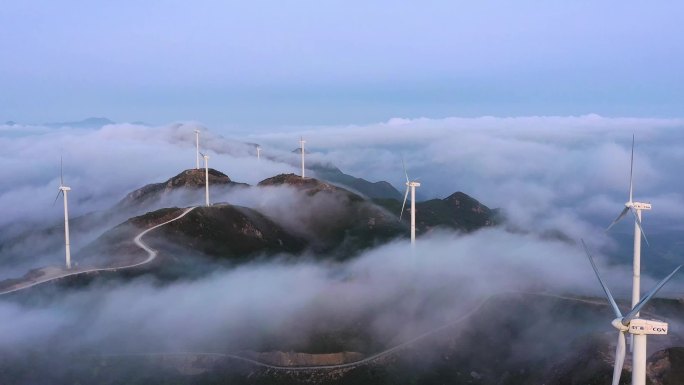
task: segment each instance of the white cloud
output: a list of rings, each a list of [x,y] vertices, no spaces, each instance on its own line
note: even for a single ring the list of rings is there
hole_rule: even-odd
[[[23,222],[40,226],[60,223],[61,207],[53,207],[52,202],[57,191],[60,155],[64,156],[65,182],[71,187],[70,206],[72,216],[110,207],[127,193],[148,183],[163,181],[195,163],[193,129],[200,127],[202,148],[209,148],[210,166],[228,174],[233,180],[252,184],[279,173],[298,171],[298,158],[290,152],[297,147],[300,134],[306,137],[310,164],[317,162],[336,164],[347,173],[373,181],[387,180],[402,191],[404,179],[401,163],[402,157],[412,178],[419,177],[423,185],[417,190],[421,197],[444,197],[458,190],[466,192],[490,207],[502,207],[513,222],[522,227],[540,231],[562,229],[574,237],[587,236],[605,227],[621,208],[627,192],[631,135],[636,134],[634,178],[636,198],[655,201],[654,211],[648,213],[647,223],[655,225],[675,224],[680,219],[683,184],[679,176],[679,166],[684,161],[682,119],[609,118],[589,115],[573,117],[550,117],[411,119],[396,119],[379,124],[307,128],[300,132],[255,134],[245,138],[228,139],[194,122],[155,127],[126,124],[109,125],[97,130],[47,129],[43,127],[3,126],[3,130],[22,133],[0,137],[0,145],[6,150],[0,158],[0,178],[9,182],[0,187],[0,205],[4,210],[0,225],[7,231]],[[261,162],[256,161],[253,147],[243,142],[260,143],[263,149]]]
[[[343,328],[353,328],[359,321],[370,326],[369,333],[381,341],[389,336],[401,340],[415,335],[417,330],[428,330],[446,323],[467,311],[473,304],[492,294],[521,291],[541,291],[558,294],[571,293],[600,295],[600,289],[581,250],[574,245],[528,235],[512,234],[499,229],[491,229],[464,236],[446,232],[433,234],[420,240],[414,252],[405,241],[388,244],[366,252],[358,258],[344,263],[315,262],[307,260],[251,263],[231,270],[217,269],[215,273],[201,279],[159,285],[142,278],[128,282],[110,282],[80,290],[71,290],[42,302],[39,307],[31,304],[16,304],[0,297],[0,315],[5,319],[22,320],[6,325],[1,350],[21,353],[24,348],[50,341],[62,350],[83,349],[100,353],[201,350],[235,351],[258,348],[260,338],[275,336],[285,346],[310,335],[321,322]],[[628,267],[607,267],[599,254],[599,265],[617,296],[629,296],[628,280],[616,278],[630,275]],[[413,307],[422,303],[419,314]],[[76,335],[66,330],[80,330]],[[653,282],[646,277],[645,284]]]
[[[457,190],[469,193],[491,207],[502,207],[525,223],[551,215],[554,208],[581,210],[579,203],[604,195],[614,202],[625,201],[628,186],[631,136],[636,135],[634,172],[635,196],[641,199],[662,194],[678,198],[684,184],[679,181],[678,170],[684,159],[681,147],[684,137],[680,129],[684,124],[683,119],[609,118],[592,114],[584,116],[556,117],[471,118],[419,119],[393,119],[388,122],[361,126],[318,127],[305,132],[311,151],[319,151],[318,158],[339,165],[346,172],[372,180],[387,180],[401,189],[403,176],[401,161],[403,156],[412,177],[421,177],[422,185],[418,192],[427,197],[444,197]],[[260,140],[277,146],[288,135],[276,134],[254,135]],[[584,221],[610,217],[612,213],[597,212],[591,217],[582,215]],[[663,211],[663,220],[673,218]],[[653,217],[657,220],[659,215],[654,210]]]

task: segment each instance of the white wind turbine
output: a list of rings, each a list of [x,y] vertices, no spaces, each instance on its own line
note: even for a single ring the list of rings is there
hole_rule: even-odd
[[[208,167],[208,162],[209,156],[202,153],[200,153],[202,156],[204,160],[205,170],[205,204],[207,207],[210,206],[209,199],[209,188]]]
[[[634,134],[633,136],[630,165],[629,200],[625,203],[625,207],[615,220],[609,225],[606,231],[610,230],[613,226],[623,218],[631,211],[634,217],[633,270],[632,307],[636,306],[641,296],[640,284],[641,256],[641,240],[642,234],[647,245],[649,244],[643,229],[641,220],[642,216],[642,210],[651,210],[652,207],[650,203],[637,202],[633,201],[633,178],[634,144]],[[637,355],[646,355],[646,336],[639,337],[634,336],[632,340],[632,350],[633,356],[636,360]],[[635,368],[639,376],[645,376],[645,366],[642,368]],[[643,370],[643,375],[638,371]]]
[[[200,156],[199,147],[199,135],[200,131],[196,129],[194,131],[196,135],[196,169],[199,169],[199,160]]]
[[[420,184],[417,180],[410,181],[403,159],[402,162],[406,178],[406,186],[407,186],[403,203],[400,215],[400,222],[403,215],[407,198],[410,190],[411,196],[411,210],[410,208],[411,216],[411,224],[410,228],[411,232],[411,245],[414,246],[415,244],[415,234],[416,230],[415,219],[415,188],[420,186]]]
[[[301,175],[302,179],[305,179],[305,145],[306,141],[302,139],[304,138],[300,136],[300,142],[299,140],[300,145],[301,155]]]
[[[70,243],[69,230],[68,204],[67,193],[71,188],[64,185],[63,176],[63,162],[60,157],[60,184],[58,193],[55,200],[53,204],[54,205],[59,197],[60,194],[62,194],[64,199],[64,211],[65,233],[65,247],[66,265],[67,269],[71,269]]]
[[[260,157],[261,147],[257,145],[256,148],[257,159],[260,160]]]
[[[629,332],[634,338],[634,344],[632,364],[632,385],[646,385],[646,339],[648,334],[663,335],[668,333],[668,323],[660,321],[639,318],[639,312],[663,286],[675,275],[682,265],[677,267],[634,305],[628,313],[623,316],[618,307],[611,293],[599,273],[594,261],[582,239],[584,250],[601,285],[616,317],[611,324],[619,331],[616,351],[612,385],[618,385],[620,378],[626,353],[625,342],[625,333]]]

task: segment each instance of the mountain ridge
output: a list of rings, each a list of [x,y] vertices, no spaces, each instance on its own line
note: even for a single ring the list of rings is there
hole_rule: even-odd
[[[100,128],[106,125],[115,124],[117,123],[105,117],[89,117],[78,121],[64,122],[57,122],[45,123],[44,125],[48,127],[57,128],[63,127],[82,128]]]

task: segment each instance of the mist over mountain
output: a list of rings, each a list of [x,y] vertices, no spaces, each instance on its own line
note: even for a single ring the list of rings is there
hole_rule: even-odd
[[[416,203],[416,212],[421,214],[417,217],[416,227],[419,233],[427,232],[435,228],[444,227],[465,231],[473,231],[488,226],[492,226],[504,222],[504,216],[499,209],[491,209],[463,192],[456,192],[443,199],[433,199]],[[390,199],[374,199],[375,202],[393,212],[401,212],[401,201]],[[409,221],[410,215],[410,206],[406,205],[402,217],[405,222]]]
[[[335,183],[341,184],[370,198],[374,198],[378,199],[382,198],[401,199],[401,193],[389,183],[385,181],[371,182],[361,178],[354,177],[344,173],[336,167],[331,165],[314,165],[312,168],[317,176],[322,179]]]
[[[406,236],[408,225],[397,218],[400,202],[396,200],[373,201],[338,186],[312,178],[303,179],[295,174],[282,174],[263,180],[255,186],[235,182],[219,171],[209,169],[210,193],[222,201],[240,201],[239,195],[246,195],[257,199],[241,201],[254,208],[235,206],[221,202],[194,211],[184,218],[165,227],[153,236],[155,248],[161,250],[174,248],[176,252],[199,252],[212,258],[243,261],[255,255],[267,255],[277,253],[297,254],[305,249],[321,258],[347,259],[364,249]],[[103,249],[112,254],[129,254],[133,246],[131,240],[143,227],[135,223],[147,223],[147,227],[162,222],[145,220],[169,212],[164,207],[193,205],[204,198],[205,171],[201,169],[186,170],[164,182],[147,185],[130,193],[110,211],[132,213],[151,212],[129,220],[104,234],[80,254],[102,254]],[[464,194],[456,195],[474,204],[465,204],[461,211],[457,201],[450,212],[442,212],[438,217],[426,209],[436,204],[432,201],[419,203],[421,215],[419,234],[437,227],[472,230],[495,224],[489,218],[490,210]],[[122,249],[121,243],[130,245]],[[464,228],[462,223],[470,223]]]
[[[193,122],[151,128],[112,124],[95,130],[40,130],[2,126],[2,131],[25,130],[23,136],[0,139],[10,151],[0,173],[14,184],[1,186],[0,201],[6,210],[0,221],[0,261],[6,278],[33,280],[63,271],[63,208],[52,204],[59,182],[59,147],[83,149],[65,155],[64,180],[72,189],[69,194],[73,257],[76,274],[0,296],[0,317],[13,320],[0,329],[0,377],[10,384],[94,382],[123,383],[292,383],[441,383],[445,381],[487,384],[598,382],[610,376],[614,339],[610,312],[576,239],[584,237],[622,307],[630,293],[631,267],[617,240],[632,230],[626,225],[607,235],[602,229],[623,207],[629,155],[624,134],[638,127],[634,175],[639,196],[653,197],[654,210],[645,214],[644,225],[655,248],[644,250],[643,288],[652,286],[660,276],[656,269],[671,270],[678,262],[678,244],[661,234],[676,234],[680,195],[676,170],[679,121],[592,118],[463,119],[396,121],[365,127],[330,127],[306,134],[310,179],[297,176],[299,157],[288,150],[300,135],[260,134],[245,138],[228,138]],[[653,379],[677,379],[676,370],[662,369],[666,362],[676,362],[682,342],[682,281],[675,278],[658,296],[672,299],[655,301],[644,312],[670,322],[670,334],[649,340]],[[405,179],[400,159],[404,157],[410,177],[420,177],[423,197],[417,203],[418,240],[414,248],[408,243],[408,210],[399,222]],[[210,159],[210,207],[204,207],[204,169],[195,170],[194,128],[199,128]],[[141,233],[158,225],[140,239],[156,256],[134,242]],[[262,149],[260,161],[249,143],[259,143]],[[334,367],[290,370],[308,364]],[[84,272],[89,267],[107,267],[111,270]],[[333,134],[347,130],[359,135],[352,137]],[[317,172],[330,168],[330,181]],[[4,282],[0,288],[14,287],[18,281]],[[14,161],[32,153],[31,162]],[[435,149],[458,142],[446,152]]]
[[[0,385],[608,385],[684,385],[684,109],[683,2],[565,1],[484,2],[320,1],[105,2],[25,0],[3,2],[0,14],[0,284]]]
[[[204,168],[199,169],[192,169],[186,170],[164,182],[148,184],[127,194],[116,206],[115,209],[125,209],[143,206],[149,208],[156,206],[165,205],[167,208],[171,202],[165,200],[170,194],[183,190],[187,193],[193,195],[195,199],[201,195],[197,193],[200,189],[203,197],[207,177],[212,188],[229,186],[230,187],[247,187],[247,184],[234,182],[225,174],[212,168],[207,169],[206,176]],[[190,204],[190,199],[185,203]]]

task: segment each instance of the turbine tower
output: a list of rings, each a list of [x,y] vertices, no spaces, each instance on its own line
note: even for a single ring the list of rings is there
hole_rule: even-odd
[[[260,160],[260,155],[261,147],[257,145],[256,148],[257,159]]]
[[[300,145],[301,155],[301,173],[302,179],[305,179],[305,142],[306,142],[301,136],[299,141]]]
[[[651,203],[646,203],[633,201],[633,171],[634,149],[634,134],[633,136],[630,166],[629,199],[625,204],[625,207],[615,220],[609,225],[606,231],[610,230],[613,226],[623,218],[631,211],[634,217],[634,239],[633,264],[632,307],[636,306],[641,297],[640,280],[641,239],[642,235],[648,246],[648,241],[642,227],[642,210],[651,210]],[[634,334],[632,338],[633,370],[633,384],[645,384],[646,372],[645,358],[647,353],[647,340],[646,335],[640,335]],[[637,312],[636,316],[639,316]]]
[[[196,135],[196,169],[199,169],[199,160],[200,156],[199,147],[199,135],[200,131],[196,129],[194,131]]]
[[[632,385],[646,385],[646,339],[648,334],[663,335],[667,334],[668,324],[662,321],[639,318],[639,312],[652,298],[678,271],[683,265],[678,266],[635,304],[628,313],[623,316],[607,286],[600,275],[594,261],[582,239],[582,243],[585,252],[609,302],[616,317],[611,324],[619,331],[616,351],[612,385],[618,385],[620,378],[626,353],[625,342],[625,333],[629,332],[634,339],[634,343],[632,367]]]
[[[64,203],[64,212],[65,234],[65,251],[66,265],[67,269],[71,269],[70,243],[69,230],[68,204],[67,193],[72,189],[69,187],[64,185],[63,176],[63,163],[60,157],[60,184],[58,193],[55,200],[53,204],[54,205],[61,194],[63,195]]]
[[[209,199],[209,188],[208,167],[208,162],[209,156],[202,153],[201,154],[204,160],[205,170],[205,204],[207,207],[210,206]]]
[[[410,181],[409,177],[402,159],[402,165],[404,166],[404,170],[406,178],[406,186],[407,186],[403,203],[400,215],[400,222],[403,215],[407,198],[410,190],[411,196],[411,210],[410,208],[411,216],[411,224],[410,228],[411,232],[411,245],[414,246],[415,244],[415,234],[416,230],[415,219],[415,188],[420,187],[420,183],[416,180]]]

